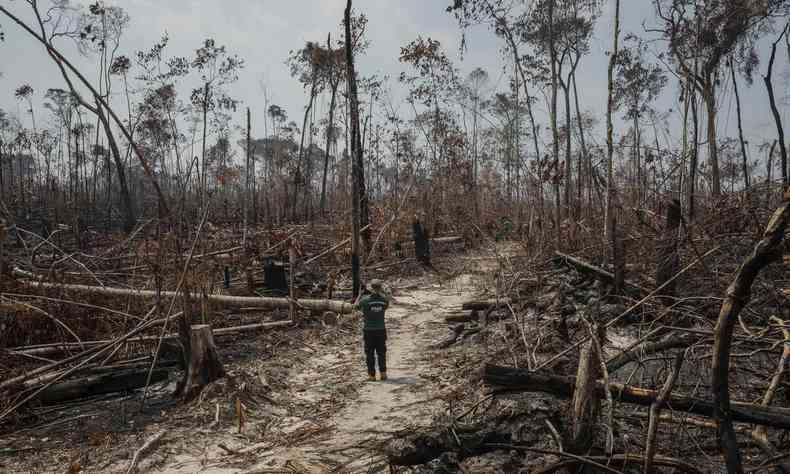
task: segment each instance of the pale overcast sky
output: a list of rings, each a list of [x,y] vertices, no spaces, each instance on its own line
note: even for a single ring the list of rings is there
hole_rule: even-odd
[[[329,31],[337,38],[346,0],[119,0],[113,3],[126,9],[132,19],[118,53],[132,56],[135,51],[149,48],[166,31],[170,36],[169,55],[191,56],[205,38],[211,37],[246,60],[246,67],[230,92],[253,110],[254,135],[263,135],[261,118],[265,111],[261,83],[265,82],[273,101],[285,108],[290,119],[298,121],[306,102],[306,92],[290,77],[285,61],[290,50],[302,47],[306,41],[325,42]],[[366,56],[358,61],[360,75],[391,74],[396,97],[402,97],[395,79],[403,68],[398,61],[399,48],[420,35],[439,39],[463,74],[481,66],[489,72],[492,85],[506,86],[499,41],[486,28],[473,29],[468,36],[469,49],[461,61],[459,50],[461,35],[454,17],[445,11],[450,0],[356,0],[354,6],[370,18],[367,33],[371,46]],[[25,110],[13,96],[14,88],[28,82],[36,91],[35,102],[40,106],[47,88],[65,88],[57,71],[39,44],[6,19],[0,17],[6,40],[0,47],[0,107],[12,113]],[[607,51],[611,46],[612,5],[610,1],[598,23],[591,54],[582,60],[578,78],[583,109],[595,111],[601,122],[605,120]],[[772,139],[776,134],[762,81],[758,77],[751,89],[741,82],[746,132],[753,142]],[[653,6],[650,0],[622,1],[623,33],[633,32],[645,35],[642,23],[653,23]],[[736,134],[734,109],[731,92],[722,96],[720,133]],[[787,54],[782,43],[774,79],[778,95],[783,99],[787,94]],[[676,83],[672,79],[659,105],[662,110],[674,106]],[[24,18],[30,18],[26,2],[0,0]],[[76,61],[95,77],[91,59],[80,58]],[[78,58],[76,50],[64,42],[61,50],[71,58]],[[760,50],[762,62],[766,64],[769,48]],[[182,98],[188,100],[188,90],[181,90]],[[594,140],[602,143],[602,132]],[[25,123],[29,125],[29,117],[23,113]],[[241,110],[235,120],[242,122]],[[545,114],[539,113],[538,118],[545,121]],[[670,120],[679,121],[679,113]],[[409,108],[402,107],[406,116]]]

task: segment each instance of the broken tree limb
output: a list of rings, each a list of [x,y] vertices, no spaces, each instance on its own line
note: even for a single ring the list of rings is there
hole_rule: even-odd
[[[698,342],[700,338],[691,334],[685,334],[680,336],[671,336],[655,342],[649,342],[621,352],[606,363],[608,369],[610,373],[614,372],[624,367],[630,363],[640,360],[640,358],[662,352],[667,350],[688,347]]]
[[[748,304],[751,297],[751,287],[761,270],[774,261],[781,261],[782,256],[781,249],[785,231],[790,220],[790,190],[786,190],[782,205],[776,210],[763,233],[763,237],[757,244],[750,255],[741,266],[727,290],[716,324],[712,362],[711,390],[714,398],[715,417],[719,422],[719,438],[721,453],[725,460],[729,473],[742,473],[743,469],[737,438],[732,422],[739,421],[735,417],[735,405],[730,403],[729,386],[729,372],[730,356],[734,327],[741,311]]]
[[[131,462],[129,467],[126,472],[126,474],[132,474],[137,472],[137,466],[142,457],[146,455],[148,451],[152,449],[159,442],[166,432],[167,431],[160,431],[145,442],[142,447],[137,450],[134,454]]]
[[[459,324],[451,328],[452,332],[448,337],[436,344],[436,349],[442,349],[447,348],[456,343],[461,335],[465,330],[465,324]]]
[[[132,297],[151,300],[157,299],[157,292],[150,290],[142,290],[69,284],[61,284],[33,281],[25,282],[30,288],[35,288],[66,291],[90,295]],[[290,308],[291,300],[286,298],[249,297],[221,295],[206,295],[209,302],[229,307],[260,308],[268,309],[279,308]],[[347,315],[353,311],[353,305],[348,302],[333,300],[309,299],[299,299],[297,305],[302,308],[315,311],[330,311]],[[179,295],[171,291],[162,291],[158,296],[162,298],[173,298]],[[194,294],[192,298],[201,299],[202,295]]]
[[[580,273],[592,275],[608,284],[614,284],[615,280],[615,275],[611,272],[570,255],[559,252],[555,252],[555,262],[561,263],[573,268]],[[635,292],[639,294],[647,294],[651,291],[632,282],[624,281],[624,288]]]
[[[51,385],[41,392],[40,397],[41,402],[45,404],[52,404],[85,398],[92,396],[120,392],[125,392],[141,388],[145,386],[148,373],[148,369],[114,372],[71,380]],[[167,379],[169,371],[165,369],[157,369],[153,371],[152,383],[156,383]]]
[[[575,376],[561,376],[533,373],[527,370],[486,364],[483,375],[485,384],[504,388],[509,392],[538,392],[547,393],[566,398],[570,398],[573,394],[576,383]],[[748,423],[786,429],[790,429],[790,409],[785,408],[767,407],[741,402],[733,402],[731,408],[733,421]],[[657,400],[659,395],[657,391],[615,383],[610,383],[608,388],[616,401],[645,406],[649,406]],[[714,403],[708,400],[678,395],[674,395],[666,399],[666,404],[674,410],[710,417],[714,416]],[[604,384],[597,382],[595,388],[599,396],[604,393]]]

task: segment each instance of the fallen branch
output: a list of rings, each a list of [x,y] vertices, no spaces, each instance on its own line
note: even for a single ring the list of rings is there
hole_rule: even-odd
[[[150,450],[159,442],[166,432],[167,431],[161,431],[150,438],[145,442],[141,448],[136,451],[133,457],[129,467],[126,472],[126,474],[131,474],[137,471],[137,465],[143,457]]]
[[[686,348],[698,342],[700,338],[690,334],[686,334],[676,337],[670,337],[654,342],[645,343],[634,348],[622,351],[617,355],[609,360],[606,364],[610,373],[617,371],[632,362],[638,361],[643,357],[648,356],[672,349],[682,348]]]
[[[501,392],[542,392],[570,399],[573,394],[576,383],[575,377],[532,373],[525,369],[505,367],[487,364],[484,369],[483,379],[486,384],[506,388]],[[731,408],[732,419],[737,422],[748,423],[786,429],[790,429],[790,408],[764,407],[743,402],[733,402]],[[616,401],[646,406],[650,406],[657,400],[659,395],[657,391],[610,382],[608,389]],[[666,405],[677,411],[687,412],[708,417],[714,417],[714,402],[692,397],[674,395],[666,399]],[[599,397],[604,394],[605,385],[598,381],[594,387]]]
[[[570,255],[559,252],[555,252],[555,261],[566,265],[575,269],[580,273],[593,275],[600,280],[610,284],[614,283],[615,278],[614,274],[604,269],[579,259]],[[650,290],[631,282],[625,281],[624,286],[632,291],[642,295],[650,293]]]

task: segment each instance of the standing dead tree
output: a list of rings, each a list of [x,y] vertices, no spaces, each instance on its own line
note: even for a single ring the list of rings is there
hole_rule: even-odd
[[[351,144],[352,166],[352,267],[353,292],[354,298],[360,294],[360,257],[359,253],[360,241],[360,214],[361,200],[362,158],[361,139],[359,127],[359,107],[355,66],[354,65],[354,53],[352,45],[352,33],[351,18],[352,0],[348,0],[344,15],[346,64],[351,116]]]
[[[790,222],[790,190],[786,190],[782,204],[775,212],[765,230],[762,238],[755,247],[752,253],[741,266],[727,290],[719,315],[715,331],[711,387],[714,398],[714,414],[719,423],[718,434],[722,453],[729,473],[744,473],[735,431],[733,425],[733,418],[730,404],[729,381],[730,355],[734,328],[739,314],[748,303],[751,296],[751,288],[759,273],[763,268],[776,261],[781,261],[784,235]]]

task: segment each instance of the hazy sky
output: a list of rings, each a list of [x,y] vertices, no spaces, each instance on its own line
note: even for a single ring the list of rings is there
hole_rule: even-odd
[[[285,61],[290,50],[302,47],[307,40],[325,42],[328,33],[338,36],[345,0],[118,0],[115,4],[127,10],[132,20],[123,40],[120,53],[131,56],[135,51],[149,48],[166,31],[170,36],[169,55],[191,56],[205,38],[211,37],[246,60],[246,67],[230,92],[253,110],[254,135],[263,135],[261,119],[265,111],[261,84],[265,83],[273,102],[285,108],[290,118],[298,122],[306,102],[306,93],[290,76]],[[403,67],[398,61],[399,48],[420,35],[439,39],[464,75],[477,66],[489,71],[492,86],[506,87],[507,81],[500,52],[501,43],[486,28],[476,28],[468,34],[469,48],[462,61],[458,51],[461,35],[454,17],[444,11],[450,0],[355,0],[355,7],[370,18],[367,33],[371,46],[366,56],[359,59],[358,70],[361,75],[376,73],[391,75],[395,98],[404,96],[395,79]],[[26,125],[30,120],[23,105],[14,99],[13,90],[20,85],[28,82],[36,91],[35,104],[43,103],[43,93],[49,88],[66,88],[42,47],[5,18],[0,18],[7,39],[0,47],[0,107],[12,113],[21,112]],[[582,108],[596,112],[601,122],[605,120],[607,51],[611,48],[612,5],[606,5],[597,26],[591,54],[581,61],[578,79]],[[746,132],[754,143],[773,138],[776,134],[762,81],[758,77],[751,89],[741,82]],[[643,23],[653,24],[653,9],[651,0],[629,0],[622,2],[623,32],[643,33]],[[735,111],[729,80],[724,80],[719,131],[735,135]],[[787,95],[787,53],[782,42],[775,73],[775,86],[781,99]],[[96,78],[95,66],[89,58],[81,58],[73,47],[64,42],[61,50]],[[678,108],[673,102],[677,84],[672,79],[659,105],[661,109]],[[29,18],[29,9],[23,1],[0,0],[24,18]],[[538,118],[545,121],[545,106],[541,103]],[[763,47],[760,58],[766,63],[769,49]],[[675,113],[671,120],[675,125],[681,117]],[[593,140],[602,143],[602,134],[598,133]],[[181,90],[182,98],[188,99],[188,90]],[[401,107],[402,112],[408,117],[409,108]],[[46,114],[39,110],[39,124]],[[235,121],[242,121],[241,110]]]

